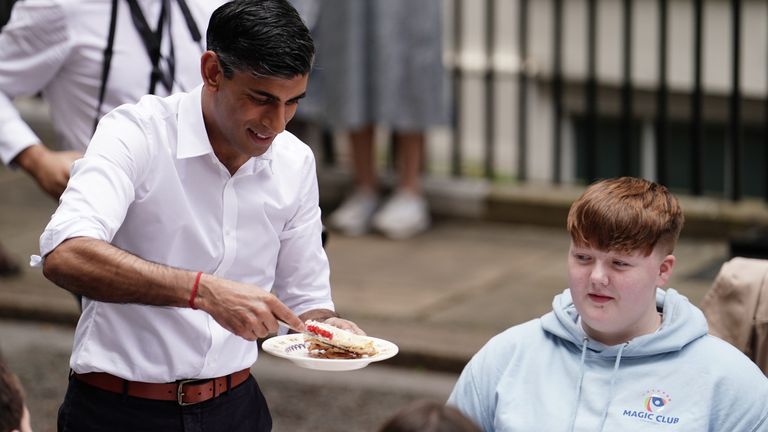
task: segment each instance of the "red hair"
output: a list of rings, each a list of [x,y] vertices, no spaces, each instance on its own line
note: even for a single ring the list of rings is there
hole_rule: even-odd
[[[604,251],[617,251],[623,253],[641,252],[646,256],[650,255],[656,246],[660,246],[666,255],[673,252],[684,222],[683,212],[676,197],[664,186],[644,179],[629,177],[622,177],[599,181],[589,186],[583,194],[571,206],[567,221],[567,228],[574,245],[581,247],[590,247]]]

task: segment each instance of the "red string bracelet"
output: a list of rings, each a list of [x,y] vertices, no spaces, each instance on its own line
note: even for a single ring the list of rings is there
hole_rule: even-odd
[[[195,299],[197,295],[198,290],[199,282],[201,278],[202,272],[198,272],[196,276],[196,277],[188,303],[192,309],[198,309],[195,305]]]

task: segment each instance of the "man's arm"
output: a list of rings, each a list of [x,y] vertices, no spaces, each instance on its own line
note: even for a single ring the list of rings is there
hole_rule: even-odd
[[[83,237],[78,237],[64,241],[45,257],[43,269],[45,276],[58,285],[74,293],[99,301],[117,303],[134,303],[159,306],[190,307],[189,300],[196,277],[196,272],[174,268],[147,261],[100,240]],[[235,334],[252,341],[278,330],[278,318],[299,331],[304,329],[303,321],[272,294],[256,286],[224,279],[204,273],[199,281],[195,307],[208,313],[223,327]]]
[[[50,151],[42,143],[11,101],[18,96],[37,94],[58,77],[57,73],[68,58],[72,44],[69,40],[69,20],[61,2],[16,2],[11,19],[0,34],[0,62],[3,66],[0,72],[0,158],[4,164],[16,163],[31,175],[47,193],[57,199],[66,185],[69,175],[69,168],[73,160],[80,157],[79,153]]]
[[[82,153],[75,151],[53,151],[41,144],[36,144],[26,148],[22,151],[13,159],[13,163],[18,165],[34,178],[40,187],[53,198],[58,200],[66,187],[69,178],[71,165],[76,160],[82,157]]]

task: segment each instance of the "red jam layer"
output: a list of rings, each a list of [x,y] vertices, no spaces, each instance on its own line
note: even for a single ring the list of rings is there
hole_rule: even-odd
[[[310,325],[306,327],[308,331],[309,331],[315,334],[326,338],[327,339],[331,340],[333,337],[333,333],[329,331],[323,329],[317,326],[313,325]]]

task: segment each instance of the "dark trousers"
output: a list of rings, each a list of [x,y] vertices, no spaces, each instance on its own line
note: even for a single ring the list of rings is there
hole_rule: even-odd
[[[155,431],[169,432],[173,431],[186,432],[267,432],[272,430],[272,421],[266,401],[252,375],[242,384],[216,398],[195,405],[181,406],[172,401],[158,401],[138,398],[105,391],[88,385],[70,377],[68,388],[58,415],[58,432],[120,432]]]

